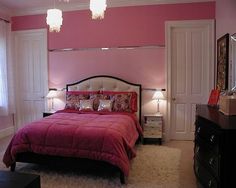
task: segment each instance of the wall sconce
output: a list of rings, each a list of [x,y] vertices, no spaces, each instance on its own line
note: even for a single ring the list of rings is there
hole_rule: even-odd
[[[157,114],[160,114],[159,106],[161,98],[162,99],[164,99],[164,96],[161,90],[157,90],[157,92],[156,90],[152,98],[152,99],[157,101]]]
[[[51,101],[51,104],[49,106],[49,111],[51,112],[55,111],[54,108],[54,98],[57,97],[57,89],[55,88],[49,88],[49,91],[46,97],[47,98]]]

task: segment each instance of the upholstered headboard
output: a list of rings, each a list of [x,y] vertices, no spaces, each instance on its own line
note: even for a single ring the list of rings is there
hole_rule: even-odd
[[[66,86],[66,90],[69,91],[98,91],[96,90],[105,91],[135,91],[137,94],[137,108],[138,106],[137,116],[139,120],[140,123],[141,119],[141,85],[132,83],[129,82],[116,77],[104,75],[98,75],[100,76],[95,76],[87,78],[77,82],[71,84],[67,84]]]

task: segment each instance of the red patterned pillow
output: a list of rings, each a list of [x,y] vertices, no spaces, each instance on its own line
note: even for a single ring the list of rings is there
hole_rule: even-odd
[[[79,104],[80,100],[84,100],[89,99],[91,94],[94,94],[100,92],[98,91],[67,91],[66,94],[66,104],[65,109],[77,109],[79,108]]]
[[[104,91],[101,93],[105,96],[109,95],[111,100],[113,101],[113,111],[118,112],[137,112],[137,93],[135,92],[123,92],[117,91],[119,92],[111,91]]]

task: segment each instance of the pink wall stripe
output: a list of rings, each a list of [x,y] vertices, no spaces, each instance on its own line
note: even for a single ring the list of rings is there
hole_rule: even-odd
[[[105,13],[105,19],[101,20],[92,20],[91,15],[89,10],[65,12],[63,14],[63,25],[60,33],[49,33],[49,49],[60,48],[77,48],[100,47],[131,46],[156,45],[164,45],[165,41],[164,31],[165,33],[165,21],[170,20],[185,20],[208,19],[215,19],[215,2],[206,2],[204,3],[172,4],[148,6],[122,7],[116,8],[108,8]],[[12,31],[38,28],[45,28],[46,26],[45,20],[47,15],[36,15],[34,16],[20,16],[12,18]]]

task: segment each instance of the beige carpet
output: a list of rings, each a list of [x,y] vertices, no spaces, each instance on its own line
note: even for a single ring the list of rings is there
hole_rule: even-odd
[[[26,172],[31,173],[40,174],[41,180],[41,187],[44,188],[99,188],[116,188],[120,187],[135,188],[179,188],[179,165],[181,154],[181,150],[164,146],[152,145],[138,145],[137,148],[137,156],[133,160],[131,164],[131,169],[130,174],[127,180],[127,184],[121,186],[118,176],[109,174],[98,175],[95,173],[73,172],[63,171],[55,171],[35,165],[26,165],[22,163],[17,163],[16,171],[21,172]],[[7,170],[2,163],[1,162],[0,169],[3,170]]]

